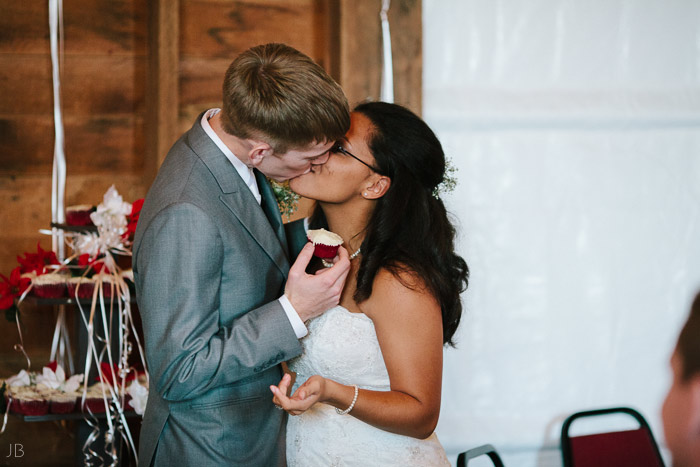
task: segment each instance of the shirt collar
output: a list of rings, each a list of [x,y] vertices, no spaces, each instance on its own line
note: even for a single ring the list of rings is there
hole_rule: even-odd
[[[221,111],[219,108],[212,108],[205,112],[201,121],[201,125],[204,131],[229,160],[253,194],[260,205],[261,197],[254,174],[253,169],[247,166],[237,157],[233,153],[219,137],[214,131],[209,123],[209,119]]]

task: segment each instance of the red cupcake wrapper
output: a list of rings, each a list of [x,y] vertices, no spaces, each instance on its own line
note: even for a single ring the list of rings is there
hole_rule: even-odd
[[[71,401],[50,401],[50,412],[54,414],[63,414],[70,413],[74,411],[76,406],[76,399]]]
[[[5,395],[5,400],[7,405],[6,410],[11,413],[21,414],[21,411],[19,402],[16,398],[12,398],[11,404],[10,401],[10,397],[7,395]]]
[[[334,258],[337,254],[340,245],[331,246],[319,243],[315,243],[314,256],[321,258],[326,259]]]
[[[79,226],[83,226],[94,225],[90,217],[92,210],[87,210],[85,211],[66,211],[66,224],[70,225]]]
[[[30,416],[35,416],[44,415],[48,413],[49,407],[49,401],[45,400],[23,400],[19,399],[19,405],[20,413]]]
[[[77,284],[73,283],[67,283],[69,297],[73,298],[84,299],[91,299],[93,295],[95,285],[91,282],[85,282],[80,284],[80,287],[77,287]],[[78,293],[76,298],[76,289]]]
[[[88,410],[93,413],[105,413],[106,409],[102,398],[86,398],[84,406],[81,407],[81,411],[88,412]]]
[[[67,288],[65,283],[60,284],[49,284],[35,285],[32,289],[32,293],[36,296],[42,298],[62,298],[66,297],[67,292]]]

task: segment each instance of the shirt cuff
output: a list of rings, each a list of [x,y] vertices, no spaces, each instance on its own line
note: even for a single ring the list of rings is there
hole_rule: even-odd
[[[308,330],[289,300],[286,296],[287,295],[283,295],[278,299],[283,308],[293,328],[297,338],[300,339],[307,335]]]

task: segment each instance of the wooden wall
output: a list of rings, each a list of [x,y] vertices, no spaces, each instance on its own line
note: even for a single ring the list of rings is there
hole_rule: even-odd
[[[107,188],[113,183],[128,202],[144,196],[170,144],[191,125],[199,111],[220,106],[221,84],[226,67],[237,54],[251,46],[267,42],[285,42],[301,50],[323,65],[343,86],[351,104],[379,97],[381,57],[381,29],[379,15],[381,0],[64,0],[65,44],[62,73],[62,94],[65,129],[67,170],[66,204],[98,204]],[[0,273],[7,275],[17,265],[16,256],[26,251],[34,251],[39,240],[44,248],[50,248],[50,238],[37,232],[49,225],[51,218],[51,176],[54,142],[52,85],[47,0],[0,0]],[[421,112],[421,0],[393,0],[390,15],[393,44],[396,101]],[[32,455],[24,459],[30,465],[61,465],[73,463],[71,427],[23,423],[12,419],[3,440],[31,445]],[[47,361],[54,320],[54,310],[25,310],[24,315],[24,342],[36,367]],[[11,347],[18,341],[16,328],[0,315],[0,379],[24,368],[23,357]]]

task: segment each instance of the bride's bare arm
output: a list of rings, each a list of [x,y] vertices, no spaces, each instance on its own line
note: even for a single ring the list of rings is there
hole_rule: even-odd
[[[409,288],[387,271],[382,271],[376,276],[371,297],[359,306],[373,321],[390,380],[391,391],[373,391],[360,389],[356,403],[349,415],[384,430],[421,439],[429,436],[434,430],[439,416],[442,372],[442,323],[440,307],[432,295],[425,290],[421,282],[407,275],[402,278]],[[290,399],[283,395],[289,383],[283,379],[279,388],[273,386],[274,402],[294,415],[301,413],[317,402],[324,402],[343,410],[351,405],[354,395],[354,388],[319,376],[313,376],[299,388]]]

